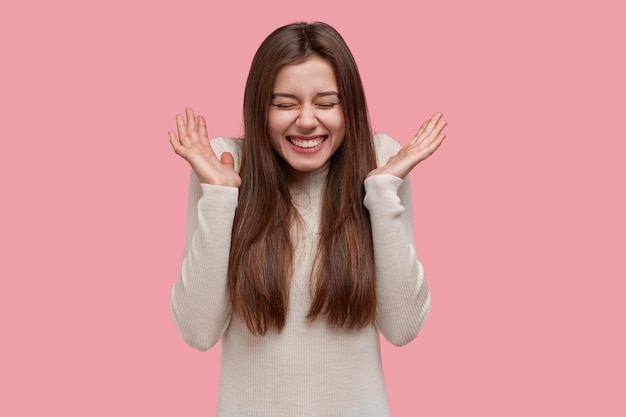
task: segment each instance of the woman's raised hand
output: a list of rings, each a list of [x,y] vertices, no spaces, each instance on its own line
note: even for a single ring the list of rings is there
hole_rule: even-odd
[[[405,178],[409,173],[418,163],[427,158],[440,146],[445,137],[442,131],[447,123],[442,119],[442,113],[436,113],[428,120],[423,123],[416,134],[407,145],[402,148],[396,155],[390,158],[384,166],[372,170],[367,177],[379,174],[389,174],[394,175],[400,178]]]
[[[188,108],[185,110],[186,116],[186,123],[183,116],[177,115],[176,120],[178,135],[173,131],[168,132],[170,141],[175,153],[186,160],[191,166],[201,183],[224,186],[239,187],[241,183],[241,178],[234,169],[234,163],[233,156],[228,152],[224,152],[219,160],[212,148],[208,137],[205,119],[201,116],[196,117],[192,109]]]

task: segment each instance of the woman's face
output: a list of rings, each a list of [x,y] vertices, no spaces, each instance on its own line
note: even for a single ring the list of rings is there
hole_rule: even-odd
[[[345,124],[343,110],[340,103],[337,84],[333,69],[326,60],[318,56],[313,56],[301,63],[284,66],[278,73],[274,84],[271,104],[268,114],[268,128],[271,144],[275,152],[279,155],[296,171],[309,172],[317,170],[327,162],[342,143],[345,135]]]

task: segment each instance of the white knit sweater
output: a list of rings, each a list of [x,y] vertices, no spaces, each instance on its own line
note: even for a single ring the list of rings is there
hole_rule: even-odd
[[[327,170],[321,170],[308,176],[296,193],[295,203],[305,225],[298,232],[286,327],[281,332],[271,331],[262,336],[253,336],[237,316],[231,313],[227,284],[227,271],[233,219],[238,200],[238,189],[201,184],[192,172],[190,184],[186,243],[181,273],[172,290],[171,311],[184,340],[195,349],[206,350],[222,339],[222,361],[217,415],[225,417],[336,416],[347,417],[390,416],[381,364],[379,332],[393,345],[404,345],[416,337],[430,309],[430,294],[414,249],[410,180],[387,175],[372,176],[365,181],[365,204],[370,213],[373,232],[377,299],[376,324],[359,330],[330,327],[322,317],[313,322],[306,319],[310,304],[308,279],[316,246],[320,212],[320,197]],[[387,135],[375,135],[374,140],[379,167],[401,147]],[[211,143],[218,157],[226,150],[232,153],[238,171],[241,149],[241,139],[216,138]]]

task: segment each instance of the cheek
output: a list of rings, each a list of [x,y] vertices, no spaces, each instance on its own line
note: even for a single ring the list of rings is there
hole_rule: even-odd
[[[270,115],[267,119],[267,126],[268,132],[269,132],[271,136],[276,129],[276,119],[274,116]]]
[[[345,133],[345,121],[342,113],[340,113],[328,118],[325,123],[327,127],[328,128],[332,130],[336,133]]]
[[[270,115],[268,118],[268,130],[271,135],[282,135],[287,128],[291,123],[289,119],[288,115],[284,114],[275,113]]]
[[[284,131],[284,122],[281,122],[281,117],[272,116],[268,117],[267,125],[268,133],[271,145],[274,150],[279,152],[281,147],[282,139]]]

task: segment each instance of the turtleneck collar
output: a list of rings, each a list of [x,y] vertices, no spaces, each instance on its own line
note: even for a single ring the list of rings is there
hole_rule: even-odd
[[[326,180],[327,175],[330,167],[330,159],[321,167],[315,171],[305,172],[298,172],[294,174],[294,182],[291,188],[295,193],[303,192],[311,196],[318,196],[320,195]]]

